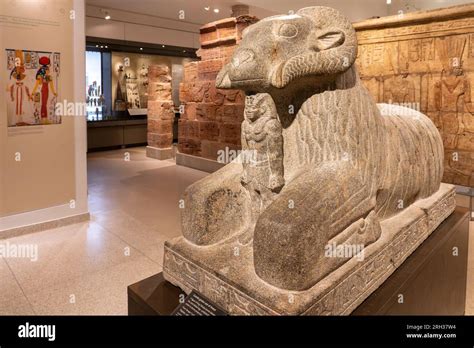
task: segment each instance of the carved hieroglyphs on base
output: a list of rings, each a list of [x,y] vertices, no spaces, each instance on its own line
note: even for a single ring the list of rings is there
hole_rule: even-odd
[[[377,102],[404,104],[417,109],[428,116],[435,123],[443,138],[445,157],[443,182],[474,187],[474,105],[472,95],[472,83],[474,83],[474,5],[470,4],[443,9],[366,21],[355,24],[359,43],[359,55],[357,62],[362,80]]]
[[[242,143],[246,152],[236,161],[192,185],[186,190],[182,215],[183,236],[165,243],[164,277],[188,292],[194,288],[233,314],[348,314],[380,285],[455,208],[454,186],[440,183],[443,173],[443,146],[441,136],[432,121],[420,112],[403,107],[384,104],[376,105],[361,81],[354,63],[357,55],[357,38],[351,23],[337,11],[326,7],[313,7],[300,10],[294,15],[269,17],[249,27],[231,61],[221,71],[216,80],[217,88],[242,89],[246,93],[245,118],[242,129]]]

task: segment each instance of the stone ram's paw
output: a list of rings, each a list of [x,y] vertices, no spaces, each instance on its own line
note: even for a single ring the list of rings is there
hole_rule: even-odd
[[[249,206],[249,202],[250,198],[248,193],[242,186],[240,182],[241,176],[241,166],[235,164],[231,164],[192,185],[186,190],[184,200],[184,208],[182,214],[183,234],[186,239],[195,244],[200,245],[210,245],[215,244],[232,236],[244,230],[250,215]]]

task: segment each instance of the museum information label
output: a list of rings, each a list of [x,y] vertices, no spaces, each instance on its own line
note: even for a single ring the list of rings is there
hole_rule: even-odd
[[[224,316],[228,314],[223,310],[195,291],[192,291],[190,295],[186,297],[183,303],[179,305],[172,315],[175,316]]]

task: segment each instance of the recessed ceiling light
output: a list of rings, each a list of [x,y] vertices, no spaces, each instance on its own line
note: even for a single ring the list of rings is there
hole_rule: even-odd
[[[210,8],[211,7],[207,6],[203,8],[207,11],[211,10],[210,9]]]
[[[100,47],[98,46],[100,45],[96,45],[96,48]]]
[[[140,48],[140,50],[143,50],[143,48]]]
[[[108,48],[108,46],[105,46],[105,48]]]
[[[101,45],[100,48],[104,48],[105,47]]]
[[[186,50],[183,50],[183,53],[186,53]]]
[[[219,13],[221,11],[217,8],[215,8],[214,11],[215,13]]]
[[[110,20],[111,18],[109,11],[105,10],[106,9],[101,9],[101,11],[104,15],[105,20]]]
[[[165,45],[162,45],[162,48],[165,48]]]

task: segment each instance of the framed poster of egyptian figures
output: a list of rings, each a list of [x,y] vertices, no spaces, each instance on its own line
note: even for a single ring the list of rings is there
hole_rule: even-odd
[[[7,115],[9,127],[15,127],[57,124],[61,123],[61,116],[55,112],[58,98],[59,88],[60,64],[60,53],[54,52],[31,51],[15,49],[6,49],[7,99]]]

